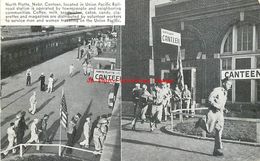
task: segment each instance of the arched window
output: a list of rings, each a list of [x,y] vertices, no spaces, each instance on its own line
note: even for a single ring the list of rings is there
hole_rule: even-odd
[[[255,51],[259,49],[260,49],[260,24],[241,24],[239,25],[235,25],[230,28],[224,37],[222,41],[221,49],[220,53],[235,53],[248,52]]]

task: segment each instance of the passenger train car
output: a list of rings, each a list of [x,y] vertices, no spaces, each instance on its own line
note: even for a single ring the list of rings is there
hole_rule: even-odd
[[[47,36],[20,39],[7,41],[3,41],[1,44],[1,75],[2,79],[24,70],[32,66],[36,65],[54,57],[78,47],[79,44],[83,44],[83,40],[87,40],[99,32],[105,32],[112,29],[106,25],[101,27],[95,27],[84,30],[78,31],[68,32],[55,34]]]

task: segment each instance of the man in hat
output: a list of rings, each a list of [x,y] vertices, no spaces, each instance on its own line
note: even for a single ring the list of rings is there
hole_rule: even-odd
[[[40,90],[43,91],[45,90],[45,78],[44,73],[41,73],[41,75],[38,80],[40,81]]]
[[[32,77],[31,69],[27,69],[26,74],[26,86],[32,85],[31,84],[31,75]]]
[[[86,139],[81,142],[80,141],[80,145],[86,147],[84,148],[89,148],[89,140],[90,128],[91,130],[90,125],[90,121],[91,121],[90,117],[88,117],[86,118],[86,122],[85,122],[83,127],[83,131],[85,138]]]
[[[37,102],[36,97],[36,92],[34,91],[32,96],[30,98],[30,105],[31,107],[29,109],[29,113],[33,114],[34,115],[36,111],[36,106]]]
[[[221,137],[222,137],[222,133],[224,125],[224,112],[228,112],[225,108],[225,106],[227,99],[228,90],[230,90],[232,86],[232,82],[227,78],[226,78],[222,80],[222,87],[218,87],[213,89],[213,90],[210,94],[208,99],[210,106],[207,115],[200,119],[198,121],[195,126],[195,128],[200,127],[208,133],[211,133],[214,129],[216,130],[215,135],[215,144],[213,154],[215,156],[222,156],[224,155],[222,150],[223,148]]]

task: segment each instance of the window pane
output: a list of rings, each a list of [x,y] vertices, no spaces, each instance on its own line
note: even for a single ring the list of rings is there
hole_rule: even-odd
[[[226,59],[222,59],[222,70],[230,70],[232,65],[232,59],[230,58],[224,58]]]
[[[260,80],[258,79],[256,80],[257,88],[257,102],[260,102]]]
[[[245,51],[252,50],[253,34],[253,26],[251,25],[243,25],[245,26],[240,26],[237,31],[237,50],[240,51]]]
[[[236,94],[235,101],[238,102],[250,102],[251,94],[251,80],[236,80],[235,93]]]
[[[260,49],[260,25],[257,25],[256,30],[257,39],[258,43],[257,42],[258,46],[258,49]]]
[[[239,58],[241,59],[236,59],[236,69],[250,69],[251,67],[251,58]]]
[[[231,32],[226,40],[224,47],[224,52],[231,52],[232,50],[232,32]]]
[[[240,51],[241,51],[242,45],[241,46],[242,38],[242,28],[240,28],[242,27],[238,28],[237,35],[237,50]]]

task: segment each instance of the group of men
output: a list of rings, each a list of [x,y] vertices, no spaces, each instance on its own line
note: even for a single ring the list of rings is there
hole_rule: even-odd
[[[187,89],[189,88],[186,84],[183,91],[181,91],[178,87],[178,85],[175,86],[175,90],[171,90],[170,83],[167,83],[163,82],[163,83],[151,85],[150,90],[149,92],[146,84],[143,84],[141,89],[139,82],[136,84],[134,89],[132,91],[133,100],[134,104],[134,116],[135,116],[132,122],[132,129],[135,130],[135,126],[138,119],[141,118],[141,123],[145,122],[146,118],[146,115],[149,110],[150,126],[150,130],[153,131],[155,126],[156,128],[158,123],[162,121],[167,121],[167,116],[169,116],[171,111],[174,110],[178,109],[182,109],[182,107],[188,111],[189,112],[191,97],[191,92]]]
[[[132,122],[132,129],[135,130],[135,125],[138,118],[141,118],[142,122],[144,122],[146,118],[145,115],[150,106],[150,130],[153,131],[156,124],[162,121],[163,111],[165,114],[163,115],[167,116],[168,111],[167,106],[174,110],[178,108],[182,108],[182,106],[187,109],[189,108],[190,104],[191,95],[186,84],[183,91],[179,90],[178,86],[175,86],[175,90],[173,92],[170,88],[170,84],[163,83],[158,85],[151,86],[150,92],[147,91],[147,86],[144,84],[141,89],[140,84],[136,84],[136,87],[132,90],[134,105],[134,111],[135,117]],[[222,81],[222,86],[213,89],[208,98],[209,108],[208,113],[198,120],[195,125],[195,128],[201,128],[208,133],[212,133],[215,129],[215,143],[213,152],[213,156],[223,156],[222,134],[224,126],[224,113],[227,113],[228,111],[225,106],[227,100],[228,90],[230,90],[232,86],[232,81],[228,78],[224,78]]]
[[[10,123],[10,127],[8,127],[7,132],[8,139],[8,143],[9,143],[5,152],[4,153],[5,157],[9,152],[9,151],[12,147],[16,145],[23,144],[24,142],[24,136],[25,132],[28,128],[28,126],[25,121],[25,117],[26,113],[24,110],[16,115],[16,119],[15,121]],[[44,114],[43,118],[39,120],[40,119],[35,118],[32,123],[30,127],[30,139],[25,143],[27,144],[34,143],[32,142],[39,143],[41,139],[43,142],[44,143],[48,141],[49,141],[47,135],[47,121],[50,115]],[[16,153],[17,151],[14,147],[11,152]],[[37,145],[36,150],[39,150],[39,146],[38,147]]]
[[[93,140],[95,148],[94,154],[101,154],[104,146],[104,142],[108,131],[108,126],[110,122],[111,116],[109,115],[101,115],[103,116],[98,116],[96,120],[91,124],[91,120],[90,116],[87,116],[83,127],[84,140],[79,143],[81,147],[88,148],[92,137],[93,139]],[[78,128],[79,121],[81,117],[81,116],[80,112],[73,117],[72,118],[68,125],[67,130],[67,139],[68,137],[67,145],[72,147],[75,143],[77,140],[76,141],[76,136]],[[72,153],[72,149],[71,148],[67,148],[66,151],[67,154],[71,154]]]

